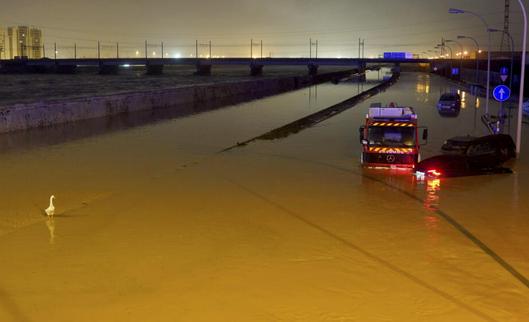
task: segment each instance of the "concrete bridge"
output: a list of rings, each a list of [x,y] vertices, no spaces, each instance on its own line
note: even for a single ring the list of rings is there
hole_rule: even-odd
[[[233,65],[249,65],[251,75],[262,75],[264,66],[307,66],[308,74],[317,74],[319,66],[343,66],[363,72],[367,69],[373,69],[381,65],[398,65],[402,63],[412,64],[425,63],[431,63],[430,59],[397,59],[375,58],[258,58],[254,59],[248,58],[136,58],[87,58],[53,59],[43,58],[45,59],[17,59],[0,61],[0,71],[7,73],[37,73],[41,72],[74,73],[78,67],[91,66],[98,66],[100,74],[116,74],[121,66],[145,66],[147,74],[162,74],[165,65],[183,65],[196,66],[196,74],[203,75],[210,75],[212,66]]]

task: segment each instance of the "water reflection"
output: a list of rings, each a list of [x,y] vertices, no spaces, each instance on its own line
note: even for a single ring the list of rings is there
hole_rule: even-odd
[[[466,107],[466,99],[467,93],[465,91],[459,90],[457,91],[461,98],[461,108],[465,109]]]
[[[423,217],[423,222],[426,229],[430,234],[430,242],[432,245],[436,245],[439,237],[437,231],[439,227],[440,221],[439,217],[432,213],[437,210],[439,205],[439,193],[441,184],[440,179],[430,179],[426,181],[426,193],[423,204],[425,209],[429,212]]]
[[[46,225],[48,229],[49,233],[49,244],[54,244],[55,242],[55,225],[54,218],[52,217],[48,217],[46,221]]]
[[[317,105],[318,99],[318,85],[313,85],[315,86],[309,86],[308,90],[309,104],[309,108],[311,108],[314,106],[312,105]]]
[[[424,202],[424,207],[429,211],[436,211],[439,205],[439,196],[440,186],[441,184],[440,179],[433,179],[431,180],[427,180],[426,183],[426,194]]]
[[[416,92],[420,94],[422,93],[429,94],[430,92],[430,86],[429,81],[428,79],[428,83],[425,84],[421,83],[417,83],[416,90]]]
[[[104,117],[63,124],[59,124],[44,128],[38,128],[14,132],[7,135],[0,135],[0,153],[3,153],[20,150],[27,150],[38,147],[61,144],[67,142],[96,136],[105,135],[126,129],[144,126],[149,124],[153,124],[168,120],[196,115],[202,113],[215,110],[266,97],[274,93],[264,91],[243,97],[236,96],[219,99],[212,101],[199,101],[193,104],[187,104],[179,105],[147,111],[141,111],[121,114],[110,117]]]
[[[415,91],[417,95],[417,100],[423,103],[427,103],[429,101],[430,95],[431,86],[430,81],[430,75],[426,74],[427,75],[420,74],[418,77],[416,85]]]

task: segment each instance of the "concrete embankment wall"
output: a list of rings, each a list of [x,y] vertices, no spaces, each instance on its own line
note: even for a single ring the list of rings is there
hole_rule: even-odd
[[[90,119],[111,116],[131,112],[151,110],[163,108],[176,108],[180,105],[198,104],[206,104],[213,101],[236,97],[261,97],[280,93],[331,80],[334,78],[348,76],[352,71],[344,71],[312,76],[295,76],[272,79],[264,79],[236,82],[198,85],[183,87],[137,92],[115,94],[50,101],[43,101],[5,106],[0,106],[0,133],[5,133],[13,131],[47,126]]]

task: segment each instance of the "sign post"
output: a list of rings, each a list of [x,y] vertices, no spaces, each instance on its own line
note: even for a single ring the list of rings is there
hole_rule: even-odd
[[[503,107],[503,102],[509,99],[511,94],[511,92],[510,88],[504,85],[499,85],[494,88],[493,92],[493,96],[496,101],[500,102],[500,109],[498,117],[499,120],[496,129],[497,133],[503,131],[504,118]]]

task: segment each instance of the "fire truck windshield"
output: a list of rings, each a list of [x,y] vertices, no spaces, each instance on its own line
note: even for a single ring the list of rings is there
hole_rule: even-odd
[[[415,143],[415,127],[399,127],[377,126],[370,126],[368,129],[368,142],[370,146],[376,146],[399,147],[414,147]]]

